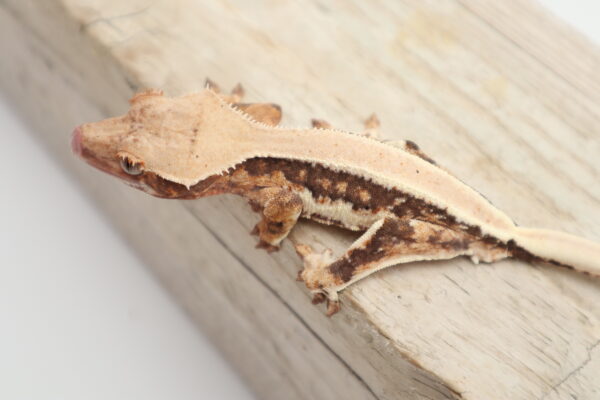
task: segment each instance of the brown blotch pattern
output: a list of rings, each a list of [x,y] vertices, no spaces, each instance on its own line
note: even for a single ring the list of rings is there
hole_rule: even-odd
[[[354,210],[377,212],[388,209],[400,219],[393,221],[386,221],[372,242],[365,247],[354,251],[351,258],[339,260],[331,265],[331,271],[337,274],[343,279],[351,279],[355,266],[374,261],[384,256],[383,239],[389,244],[392,237],[397,241],[409,242],[413,240],[409,220],[420,220],[466,234],[464,238],[442,241],[440,232],[433,232],[425,241],[438,248],[458,250],[468,248],[469,242],[479,241],[491,247],[507,250],[513,257],[527,262],[544,261],[559,265],[554,260],[545,260],[536,256],[519,246],[512,240],[505,243],[489,235],[483,235],[479,227],[460,223],[444,209],[396,189],[390,189],[359,176],[303,161],[272,158],[253,158],[229,169],[226,175],[218,176],[211,176],[188,189],[184,186],[164,179],[152,173],[145,173],[133,180],[140,181],[154,189],[158,197],[189,199],[228,192],[243,194],[248,188],[265,185],[286,183],[293,187],[307,188],[318,202],[340,200],[350,203]],[[310,218],[322,223],[344,226],[342,221],[334,220],[322,215],[314,215]],[[272,234],[280,233],[280,229],[274,225],[268,227]],[[256,204],[251,201],[254,211],[262,210],[262,204]]]
[[[350,203],[354,210],[370,211],[374,213],[387,209],[393,212],[401,218],[410,219],[419,219],[445,226],[464,229],[468,228],[468,226],[457,223],[456,219],[443,209],[396,189],[390,189],[365,178],[341,171],[336,171],[321,165],[302,161],[272,158],[253,158],[239,165],[251,176],[258,176],[271,175],[275,171],[281,171],[288,181],[301,186],[309,190],[315,200],[328,200],[333,201],[340,200]],[[333,182],[333,188],[328,184],[324,185],[323,182]],[[401,204],[397,204],[397,199],[402,199]]]
[[[390,211],[400,219],[407,220],[413,219],[427,222],[454,230],[467,233],[470,237],[483,239],[486,244],[495,245],[502,244],[496,239],[489,236],[483,236],[480,228],[462,223],[444,209],[397,189],[390,189],[365,178],[341,171],[336,171],[321,165],[302,161],[272,158],[253,158],[243,163],[237,168],[244,171],[251,177],[259,177],[272,176],[276,173],[282,173],[286,181],[293,185],[308,189],[315,200],[320,202],[341,200],[352,205],[353,210],[376,213],[385,210]],[[331,190],[324,189],[322,183],[324,179],[334,184]],[[321,220],[329,220],[321,216],[314,219]],[[366,230],[368,226],[362,228]]]
[[[332,274],[339,277],[343,282],[347,282],[351,280],[355,271],[358,266],[367,264],[389,256],[391,248],[398,244],[401,241],[405,243],[410,243],[416,241],[413,237],[415,232],[409,222],[392,219],[386,219],[383,224],[377,232],[364,246],[355,249],[345,256],[330,265],[329,269]]]

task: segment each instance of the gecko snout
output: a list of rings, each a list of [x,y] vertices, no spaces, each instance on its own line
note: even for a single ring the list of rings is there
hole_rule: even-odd
[[[81,129],[78,125],[78,127],[76,127],[72,133],[71,146],[73,153],[79,156],[83,155],[82,154],[82,136]]]

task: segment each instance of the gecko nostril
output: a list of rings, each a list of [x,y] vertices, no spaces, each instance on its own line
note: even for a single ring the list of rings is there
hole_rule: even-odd
[[[76,127],[78,128],[75,128],[72,134],[71,145],[72,151],[77,155],[81,155],[82,153],[82,144],[81,131],[80,127]]]

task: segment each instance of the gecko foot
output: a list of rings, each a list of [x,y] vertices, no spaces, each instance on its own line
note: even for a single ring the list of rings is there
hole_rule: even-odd
[[[325,302],[327,307],[326,316],[330,317],[338,312],[341,308],[340,303],[338,299],[338,293],[336,292],[329,293],[325,291],[316,291],[313,296],[312,304],[316,305]]]
[[[302,244],[298,244],[294,246],[297,253],[302,259],[307,256],[313,253],[313,249],[308,245]]]
[[[206,78],[205,83],[205,87],[209,89],[218,94],[221,90],[218,84],[209,78]]]
[[[298,280],[305,282],[308,288],[315,291],[322,292],[321,288],[323,287],[325,282],[321,282],[322,278],[328,275],[326,269],[335,259],[331,250],[327,249],[321,252],[315,252],[309,245],[301,244],[297,244],[295,247],[296,252],[303,260],[303,269],[298,274]]]
[[[335,314],[340,311],[340,302],[337,300],[333,301],[328,299],[326,315],[329,317],[333,316]]]
[[[375,113],[373,113],[365,120],[364,124],[365,130],[362,135],[368,137],[373,138],[375,139],[379,137],[379,129],[381,124],[379,119]]]
[[[317,252],[313,250],[311,246],[303,244],[298,244],[294,246],[298,255],[302,258],[304,263],[304,267],[303,271],[307,270],[320,270],[332,263],[335,259],[331,250],[327,249],[321,252]]]
[[[257,248],[266,250],[269,254],[270,253],[281,250],[280,249],[279,245],[274,245],[267,242],[261,239],[256,245],[255,247]],[[260,235],[260,231],[259,227],[260,223],[257,223],[251,231],[251,235],[258,236]]]
[[[326,121],[321,119],[312,119],[311,121],[311,125],[313,128],[322,129],[328,129],[332,128],[332,125]]]
[[[316,305],[325,302],[327,299],[326,295],[324,293],[318,292],[314,294],[312,300],[312,304]]]
[[[232,89],[230,98],[232,103],[239,103],[245,95],[245,91],[243,87],[239,82],[233,89]]]
[[[261,240],[261,241],[258,242],[255,247],[258,248],[266,250],[269,253],[275,252],[280,250],[280,247],[275,245],[273,245]]]
[[[327,249],[321,252],[315,252],[310,246],[303,244],[299,244],[295,246],[297,254],[303,259],[304,267],[298,274],[297,280],[305,282],[306,286],[312,291],[313,295],[312,304],[318,304],[327,301],[327,316],[330,316],[338,312],[340,308],[337,291],[326,288],[332,288],[330,273],[327,269],[335,259],[331,250]]]

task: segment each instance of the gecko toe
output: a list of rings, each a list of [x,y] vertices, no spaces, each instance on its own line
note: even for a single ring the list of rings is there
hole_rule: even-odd
[[[205,81],[205,87],[211,90],[216,93],[220,93],[220,88],[214,81],[207,77]]]
[[[258,248],[266,250],[269,253],[275,252],[280,250],[280,247],[276,245],[273,245],[261,240],[261,241],[258,242],[255,247]]]
[[[233,103],[237,103],[241,101],[241,100],[245,95],[245,90],[242,85],[239,83],[232,89],[231,94],[231,98]]]
[[[379,119],[375,113],[373,113],[364,121],[365,129],[376,129],[380,127],[381,123]]]
[[[326,295],[323,293],[315,293],[312,299],[312,304],[316,305],[322,303],[326,301],[327,299]]]
[[[294,246],[297,254],[303,259],[313,253],[313,249],[309,245],[303,244],[297,244]]]
[[[340,303],[339,301],[328,300],[327,303],[327,309],[326,313],[327,317],[331,317],[335,314],[339,312],[341,308]]]
[[[311,121],[311,125],[313,128],[322,129],[331,129],[332,127],[332,125],[328,122],[324,120],[320,119],[312,119]]]
[[[379,129],[381,124],[379,119],[375,113],[373,113],[365,120],[364,124],[365,130],[362,134],[364,136],[376,139],[379,137]]]

